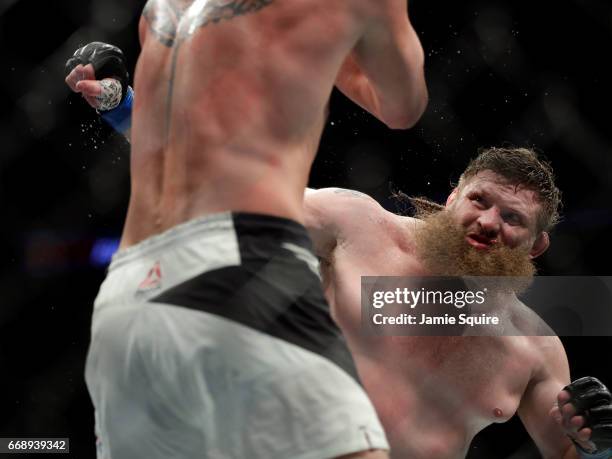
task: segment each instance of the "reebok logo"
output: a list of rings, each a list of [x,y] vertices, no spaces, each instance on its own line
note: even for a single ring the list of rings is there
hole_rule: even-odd
[[[148,291],[155,290],[161,287],[162,277],[160,262],[156,261],[149,271],[145,279],[139,284],[138,288],[138,292],[144,292]]]

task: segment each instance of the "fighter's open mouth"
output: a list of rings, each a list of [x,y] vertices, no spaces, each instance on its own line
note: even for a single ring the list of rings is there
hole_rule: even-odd
[[[466,241],[475,248],[484,250],[489,248],[496,243],[496,239],[490,239],[486,237],[476,234],[468,234],[466,237]]]

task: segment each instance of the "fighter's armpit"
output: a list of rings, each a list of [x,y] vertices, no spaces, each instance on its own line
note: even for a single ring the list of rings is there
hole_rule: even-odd
[[[227,21],[246,14],[256,12],[273,3],[274,0],[173,0],[149,0],[144,9],[143,15],[157,39],[165,46],[172,47],[177,40],[181,41],[186,39],[198,29],[209,25]]]

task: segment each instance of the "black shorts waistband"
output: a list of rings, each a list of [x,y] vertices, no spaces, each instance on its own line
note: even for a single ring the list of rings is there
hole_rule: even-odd
[[[270,251],[284,242],[292,244],[313,253],[313,245],[305,227],[296,221],[285,218],[263,214],[239,212],[222,212],[224,213],[211,214],[193,219],[175,226],[159,234],[154,235],[114,254],[109,270],[109,272],[121,265],[162,251],[168,247],[187,243],[194,238],[205,238],[212,235],[231,235],[235,234],[241,248],[250,245],[253,240],[261,247],[266,247],[266,251]]]
[[[239,239],[252,237],[278,243],[289,242],[313,252],[313,245],[305,227],[296,221],[281,217],[262,214],[236,212],[232,214],[235,230]]]

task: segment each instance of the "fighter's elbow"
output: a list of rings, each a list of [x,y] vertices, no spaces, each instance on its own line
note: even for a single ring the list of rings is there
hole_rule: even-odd
[[[404,130],[412,128],[418,121],[420,117],[416,117],[397,117],[390,119],[388,119],[385,123],[388,128],[395,130]]]
[[[390,129],[407,129],[411,128],[419,121],[427,106],[428,102],[428,96],[426,91],[423,91],[419,96],[412,98],[399,107],[391,113],[384,117],[383,121]]]

